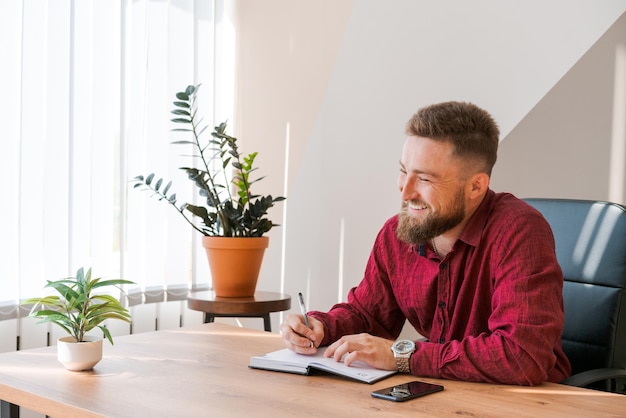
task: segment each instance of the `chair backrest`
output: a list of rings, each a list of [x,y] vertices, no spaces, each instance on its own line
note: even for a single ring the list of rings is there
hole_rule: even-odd
[[[555,239],[557,257],[565,278],[563,292],[565,316],[565,325],[562,337],[563,348],[572,365],[572,375],[587,370],[607,367],[625,369],[626,363],[626,207],[609,202],[561,199],[545,199],[533,198],[524,200],[541,212],[552,228]]]

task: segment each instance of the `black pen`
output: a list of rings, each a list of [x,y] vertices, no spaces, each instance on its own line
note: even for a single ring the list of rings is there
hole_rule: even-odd
[[[307,328],[311,328],[308,319],[306,306],[305,305],[303,296],[301,292],[299,292],[298,295],[299,304],[301,312],[303,316],[304,322]],[[311,342],[311,346],[313,349],[314,345],[313,341],[311,341]]]

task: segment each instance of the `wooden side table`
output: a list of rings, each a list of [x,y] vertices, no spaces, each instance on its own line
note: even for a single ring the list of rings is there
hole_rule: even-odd
[[[256,317],[263,318],[265,331],[271,331],[270,313],[288,310],[291,306],[291,295],[274,292],[257,291],[253,297],[243,298],[232,298],[216,297],[213,291],[192,292],[188,297],[188,308],[193,310],[205,312],[204,323],[212,323],[216,317]]]

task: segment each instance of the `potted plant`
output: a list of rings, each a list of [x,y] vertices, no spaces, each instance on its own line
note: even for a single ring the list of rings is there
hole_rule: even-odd
[[[85,274],[82,266],[77,272],[75,277],[69,277],[53,281],[48,281],[45,287],[53,289],[59,294],[27,299],[21,304],[26,305],[33,305],[28,317],[40,318],[39,323],[51,322],[59,326],[70,336],[58,338],[58,360],[70,371],[91,370],[102,359],[102,337],[86,335],[96,327],[101,330],[107,339],[113,346],[113,340],[109,331],[102,323],[107,319],[116,319],[131,323],[131,318],[129,312],[115,297],[107,294],[94,294],[93,290],[111,286],[118,287],[124,284],[132,284],[133,282],[121,279],[105,280],[98,278],[92,278],[91,269]]]
[[[170,192],[171,180],[166,185],[161,177],[156,179],[154,173],[145,176],[139,175],[133,179],[134,187],[151,191],[154,197],[171,205],[192,227],[203,235],[202,244],[206,250],[216,296],[227,297],[248,297],[254,295],[259,272],[265,250],[268,246],[269,238],[263,235],[276,225],[266,217],[267,211],[277,202],[283,201],[285,197],[260,196],[252,193],[251,186],[263,178],[252,179],[250,174],[258,168],[253,165],[258,153],[254,152],[245,156],[240,153],[236,138],[226,134],[226,121],[215,127],[209,139],[202,136],[208,126],[202,126],[202,118],[198,117],[197,96],[199,86],[190,85],[182,92],[177,93],[172,112],[176,117],[171,121],[183,126],[172,130],[189,135],[189,139],[174,141],[173,144],[191,146],[193,150],[192,156],[196,162],[195,167],[180,167],[197,188],[202,204],[178,203],[175,193]]]

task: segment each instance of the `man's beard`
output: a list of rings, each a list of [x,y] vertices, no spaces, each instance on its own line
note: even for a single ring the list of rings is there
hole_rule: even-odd
[[[425,218],[421,219],[411,215],[408,212],[408,202],[402,202],[401,210],[399,214],[399,222],[396,230],[396,234],[399,239],[411,245],[419,246],[429,241],[460,224],[465,215],[464,191],[461,189],[451,204],[449,213],[440,215],[436,215],[429,213]],[[423,202],[413,201],[417,204],[426,206]]]

